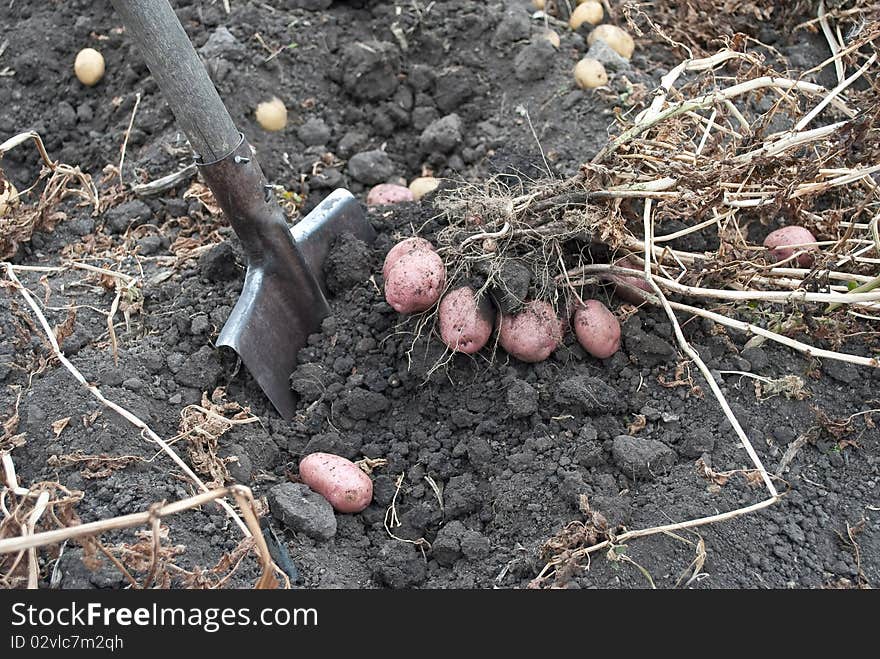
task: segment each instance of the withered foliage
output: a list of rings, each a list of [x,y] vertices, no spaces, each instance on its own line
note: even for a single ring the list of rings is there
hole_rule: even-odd
[[[248,424],[259,420],[251,414],[249,407],[243,407],[235,402],[225,400],[226,390],[218,386],[209,398],[204,392],[201,405],[189,405],[182,410],[178,436],[186,440],[187,451],[192,465],[196,472],[206,477],[206,484],[210,487],[220,487],[231,480],[227,465],[234,457],[222,458],[218,456],[218,439],[236,425]]]
[[[449,287],[467,282],[497,302],[515,292],[510,273],[526,273],[528,296],[549,300],[564,315],[600,280],[614,279],[606,264],[624,256],[641,272],[648,237],[654,278],[670,299],[694,292],[704,298],[723,297],[714,291],[735,291],[741,300],[759,300],[752,309],[737,309],[747,315],[774,308],[780,301],[762,303],[761,293],[788,296],[796,291],[840,294],[877,276],[871,245],[880,203],[880,87],[874,37],[880,33],[880,22],[870,22],[871,13],[849,12],[845,21],[861,21],[841,60],[850,82],[834,92],[812,82],[808,73],[775,71],[757,48],[726,49],[706,58],[686,60],[667,74],[653,96],[619,116],[615,135],[573,178],[529,180],[500,174],[481,186],[463,186],[443,194],[437,201],[449,224],[438,236],[439,252],[447,264]],[[769,250],[750,241],[750,226],[778,224],[806,226],[822,244],[809,267],[798,265],[798,255],[778,261]],[[712,248],[702,251],[681,249],[675,239],[697,233]],[[826,306],[817,302],[800,310],[805,317],[822,316]],[[711,2],[678,3],[682,7],[719,11]],[[741,2],[741,12],[772,11]],[[824,337],[831,339],[837,333],[826,326]],[[651,235],[645,235],[646,215]]]
[[[48,466],[59,469],[73,466],[79,468],[80,475],[86,480],[105,478],[111,475],[116,471],[123,469],[132,464],[145,461],[142,457],[132,455],[114,456],[105,454],[93,455],[85,455],[80,450],[70,454],[56,455],[50,456],[47,461]]]
[[[41,482],[31,485],[25,493],[10,486],[17,482],[15,474],[7,471],[7,467],[11,467],[11,461],[6,461],[0,467],[0,487],[4,495],[4,505],[0,514],[0,540],[8,538],[23,536],[40,531],[64,528],[79,524],[80,520],[75,510],[76,504],[84,497],[82,492],[69,489],[54,481]],[[25,559],[25,552],[0,554],[0,588],[20,588],[27,585],[29,561]],[[58,545],[45,549],[47,558],[58,557]]]
[[[81,171],[79,167],[53,161],[48,155],[39,135],[33,131],[15,136],[0,144],[0,191],[4,191],[9,184],[3,173],[2,158],[5,153],[29,140],[34,142],[43,160],[44,165],[33,188],[40,190],[38,198],[32,202],[19,190],[18,202],[10,206],[0,218],[0,260],[8,259],[15,255],[21,243],[29,241],[34,232],[52,230],[58,222],[66,219],[66,213],[58,209],[59,202],[71,197],[77,198],[82,204],[91,205],[96,213],[99,208],[98,194],[90,176]]]
[[[740,46],[748,35],[760,40],[765,33],[789,34],[793,32],[817,31],[819,27],[816,15],[818,0],[791,0],[784,2],[769,2],[762,0],[675,0],[659,2],[627,2],[623,4],[621,13],[632,31],[641,38],[671,46],[678,56],[703,56],[721,48]],[[862,30],[866,24],[880,19],[880,4],[873,0],[825,0],[824,5],[829,18],[840,24],[844,33],[852,34]]]

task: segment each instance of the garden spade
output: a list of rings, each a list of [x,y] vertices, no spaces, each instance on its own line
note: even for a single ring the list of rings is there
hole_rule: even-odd
[[[369,243],[376,237],[358,202],[347,190],[337,189],[291,230],[246,139],[235,126],[168,0],[111,0],[126,26],[126,33],[136,45],[178,121],[198,155],[197,162],[205,180],[241,242],[247,258],[247,270],[241,295],[219,336],[217,345],[233,348],[281,416],[289,421],[295,413],[295,400],[288,379],[296,364],[296,355],[330,310],[323,289],[323,262],[335,237],[347,232]]]

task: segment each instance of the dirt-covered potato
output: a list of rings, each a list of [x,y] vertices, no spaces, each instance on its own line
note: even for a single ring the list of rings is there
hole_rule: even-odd
[[[592,45],[597,38],[603,41],[623,58],[627,59],[631,58],[635,48],[635,43],[632,37],[624,30],[617,26],[609,24],[602,24],[593,29],[590,33],[587,39],[589,45]]]
[[[420,237],[410,237],[398,243],[391,248],[387,254],[383,266],[383,278],[387,279],[389,271],[397,262],[401,256],[416,251],[434,251],[433,245],[427,240]]]
[[[372,502],[373,484],[369,476],[354,463],[343,457],[326,453],[312,453],[301,460],[299,467],[299,472],[302,482],[327,499],[335,510],[342,513],[356,513],[365,509]]]
[[[395,184],[384,183],[372,187],[368,193],[367,198],[367,206],[382,205],[388,205],[400,203],[414,201],[415,197],[409,188]]]
[[[284,129],[287,123],[287,110],[285,105],[281,99],[274,97],[271,100],[259,103],[255,112],[255,116],[258,123],[264,130],[272,132]]]
[[[575,312],[573,320],[574,331],[580,345],[589,353],[595,357],[605,359],[612,356],[620,347],[621,327],[616,317],[601,301],[591,299],[584,301],[584,306],[579,306]]]
[[[385,296],[387,303],[399,313],[408,314],[422,312],[432,307],[439,299],[445,285],[446,271],[443,261],[435,251],[416,249],[404,254],[391,266],[385,279]]]
[[[637,276],[615,275],[610,276],[610,280],[615,283],[628,285],[648,292],[653,292],[648,283],[642,278]],[[633,304],[640,304],[645,301],[645,298],[637,292],[624,286],[619,285],[615,287],[614,294],[618,297]],[[641,272],[643,268],[625,257],[615,261],[614,265],[623,268],[631,269]]]
[[[416,201],[437,189],[440,184],[440,179],[429,176],[425,176],[423,177],[418,177],[412,180],[409,185],[409,189]]]
[[[795,225],[778,229],[768,234],[764,241],[764,246],[770,249],[772,259],[777,262],[787,259],[797,252],[817,251],[819,246],[807,244],[816,242],[816,238],[808,229]],[[813,264],[814,258],[812,254],[802,252],[795,261],[785,265],[797,265],[801,267],[809,267]]]
[[[598,25],[602,20],[604,15],[604,11],[601,3],[594,0],[582,0],[577,6],[571,14],[569,20],[569,24],[572,29],[576,30],[586,23],[592,25]]]
[[[603,64],[597,60],[592,58],[582,58],[576,65],[574,71],[575,80],[579,87],[586,89],[594,88],[606,85],[608,82],[608,76]]]
[[[509,354],[523,362],[533,363],[545,360],[558,346],[562,340],[563,332],[563,325],[551,305],[543,301],[533,300],[518,314],[502,316],[499,334],[499,343]]]
[[[469,287],[461,287],[450,292],[442,299],[438,310],[440,334],[443,341],[451,350],[469,354],[475,353],[484,347],[492,333],[493,323],[491,305],[486,298],[477,301],[474,290]]]
[[[103,78],[105,71],[105,61],[100,52],[92,48],[84,48],[77,53],[74,63],[74,72],[77,78],[82,84],[90,87],[95,85]]]

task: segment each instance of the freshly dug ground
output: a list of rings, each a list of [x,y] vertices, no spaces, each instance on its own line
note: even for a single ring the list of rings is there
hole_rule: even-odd
[[[18,272],[54,326],[64,325],[62,349],[86,378],[169,440],[215,387],[252,414],[219,435],[186,435],[173,445],[205,477],[247,484],[258,498],[295,477],[299,459],[314,450],[387,461],[373,470],[375,500],[362,514],[335,516],[335,534],[325,509],[274,495],[264,521],[290,555],[279,559],[300,587],[520,588],[531,584],[550,557],[541,547],[574,520],[584,520],[583,498],[615,528],[638,529],[701,517],[755,503],[766,496],[746,454],[696,369],[679,353],[666,316],[647,307],[623,319],[623,349],[605,362],[590,358],[571,337],[547,362],[530,366],[490,351],[445,360],[437,337],[390,310],[381,292],[381,261],[395,240],[417,233],[431,239],[441,227],[432,199],[368,212],[380,238],[371,247],[348,239],[338,241],[325,268],[334,311],[300,355],[290,383],[300,399],[296,420],[284,423],[232,357],[212,345],[242,287],[243,262],[235,237],[209,205],[186,194],[193,179],[151,198],[122,191],[113,171],[138,97],[122,175],[127,184],[156,179],[188,165],[192,156],[160,94],[106,2],[17,2],[1,16],[0,140],[31,128],[41,134],[51,155],[93,175],[105,206],[98,212],[69,200],[56,207],[55,229],[36,232],[10,262],[38,267],[82,262],[138,277],[139,284],[122,292],[111,338],[106,318],[117,291],[114,279],[74,267],[58,273]],[[372,183],[414,178],[429,169],[452,185],[502,172],[523,179],[542,176],[571,174],[605,142],[616,112],[629,112],[678,58],[660,46],[644,44],[601,92],[576,90],[570,69],[586,51],[585,37],[562,28],[560,50],[529,40],[545,28],[527,1],[414,3],[301,1],[229,3],[182,0],[173,3],[236,121],[257,149],[263,168],[287,204],[306,212],[337,185],[363,196]],[[880,583],[880,457],[878,370],[812,360],[771,344],[744,349],[746,338],[694,318],[683,329],[709,366],[785,498],[766,510],[691,532],[643,538],[563,570],[545,585],[578,587],[853,587]],[[25,435],[12,454],[21,482],[57,481],[84,494],[75,511],[83,522],[139,511],[192,494],[192,483],[131,424],[99,404],[51,355],[41,329],[17,289],[7,285],[0,296],[0,420],[21,417],[7,435]],[[169,585],[199,585],[192,575],[216,565],[241,539],[220,508],[210,505],[166,519],[175,568],[163,567]],[[41,551],[41,586],[47,586],[54,570],[58,588],[126,588],[121,571],[70,543],[57,563],[58,549]],[[801,29],[790,36],[764,25],[758,35],[802,70],[827,58],[824,40]],[[74,54],[87,45],[101,50],[108,64],[106,78],[92,89],[81,86],[71,73]],[[20,190],[32,183],[41,168],[35,149],[20,145],[1,161],[4,172]],[[263,133],[252,118],[255,105],[276,95],[285,100],[291,119],[282,133]],[[877,354],[876,333],[864,328],[841,348],[857,354]],[[257,578],[257,562],[249,555],[225,586],[249,587]],[[102,535],[104,546],[130,558],[119,546],[136,540],[132,530]],[[801,385],[778,392],[742,372]],[[100,456],[91,468],[66,456]],[[607,290],[595,294],[617,309]],[[108,455],[140,458],[111,463]]]

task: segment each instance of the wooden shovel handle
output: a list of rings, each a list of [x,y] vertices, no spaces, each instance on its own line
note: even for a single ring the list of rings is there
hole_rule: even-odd
[[[127,34],[136,45],[181,127],[199,156],[206,162],[219,160],[233,151],[240,141],[240,135],[174,11],[167,0],[111,0],[123,21]]]

